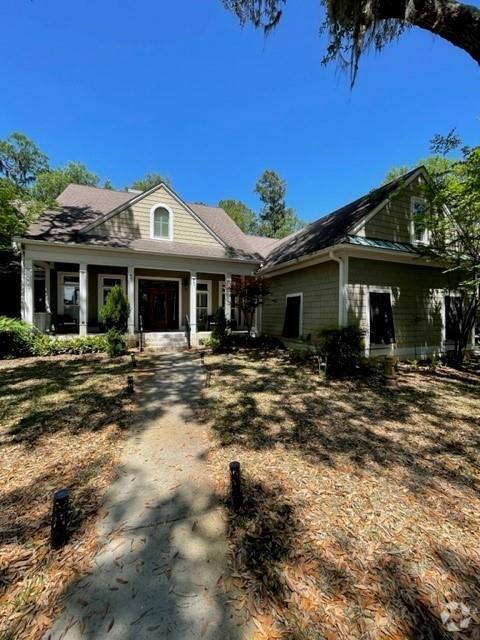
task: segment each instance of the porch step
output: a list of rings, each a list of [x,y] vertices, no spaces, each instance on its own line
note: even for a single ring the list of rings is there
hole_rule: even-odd
[[[150,332],[144,334],[144,345],[146,348],[159,349],[181,349],[187,347],[187,341],[183,332]]]

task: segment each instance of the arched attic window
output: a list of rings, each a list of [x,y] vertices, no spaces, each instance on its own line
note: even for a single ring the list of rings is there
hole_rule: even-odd
[[[166,240],[173,240],[173,213],[168,206],[161,204],[157,204],[152,207],[151,212],[151,236],[153,239]]]

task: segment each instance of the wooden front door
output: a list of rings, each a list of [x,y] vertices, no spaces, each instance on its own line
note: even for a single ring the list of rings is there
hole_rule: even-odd
[[[140,286],[140,311],[142,315],[144,330],[149,331],[161,331],[174,330],[179,328],[178,317],[178,302],[179,288],[177,282],[163,281],[141,281]]]

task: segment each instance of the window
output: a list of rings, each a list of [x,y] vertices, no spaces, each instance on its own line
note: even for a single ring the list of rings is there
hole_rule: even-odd
[[[73,319],[78,321],[79,317],[79,274],[59,273],[59,294],[58,301],[59,313],[68,316]]]
[[[118,285],[123,288],[124,293],[126,292],[125,279],[125,275],[115,275],[98,275],[98,314],[99,320],[101,319],[100,312],[106,301],[108,295],[114,286]]]
[[[390,293],[376,292],[370,292],[369,296],[370,310],[370,344],[375,345],[389,345],[395,342],[395,336],[392,309]]]
[[[445,296],[445,339],[448,341],[457,341],[459,337],[459,330],[460,320],[462,313],[462,299],[458,296]]]
[[[423,220],[418,217],[425,213],[426,207],[426,202],[425,198],[413,197],[411,199],[411,240],[412,244],[421,244],[425,245],[429,243],[429,233]]]
[[[173,236],[172,229],[172,213],[168,207],[161,205],[155,205],[151,211],[151,237],[155,239],[171,240]]]
[[[196,306],[197,304],[197,326],[203,330],[207,329],[208,320],[208,316],[210,313],[211,302],[210,304],[210,286],[209,282],[205,282],[197,281]]]
[[[288,294],[286,298],[286,302],[284,324],[282,334],[283,337],[290,338],[299,338],[302,334],[303,329],[302,325],[303,307],[303,295],[300,293],[296,294]]]

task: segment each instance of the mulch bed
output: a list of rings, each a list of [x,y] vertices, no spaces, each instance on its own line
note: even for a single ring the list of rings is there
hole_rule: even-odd
[[[72,580],[87,572],[97,546],[95,523],[104,493],[114,476],[122,444],[134,416],[135,402],[125,393],[126,375],[132,373],[130,358],[109,359],[102,356],[65,356],[0,362],[0,480],[0,640],[34,640],[41,637],[52,623],[59,609],[61,597]],[[72,506],[70,540],[63,549],[52,551],[49,544],[52,497],[54,490],[70,488]]]
[[[230,514],[231,577],[225,588],[241,594],[232,598],[234,607],[249,611],[256,639],[447,639],[480,639],[480,388],[478,370],[457,371],[440,365],[434,372],[402,365],[396,390],[386,390],[379,378],[327,382],[313,371],[293,365],[285,354],[272,355],[240,353],[206,358],[212,373],[212,386],[206,391],[202,414],[212,427],[212,446],[208,462],[222,494],[228,496],[228,462],[238,460],[242,462],[245,504],[238,514]]]

